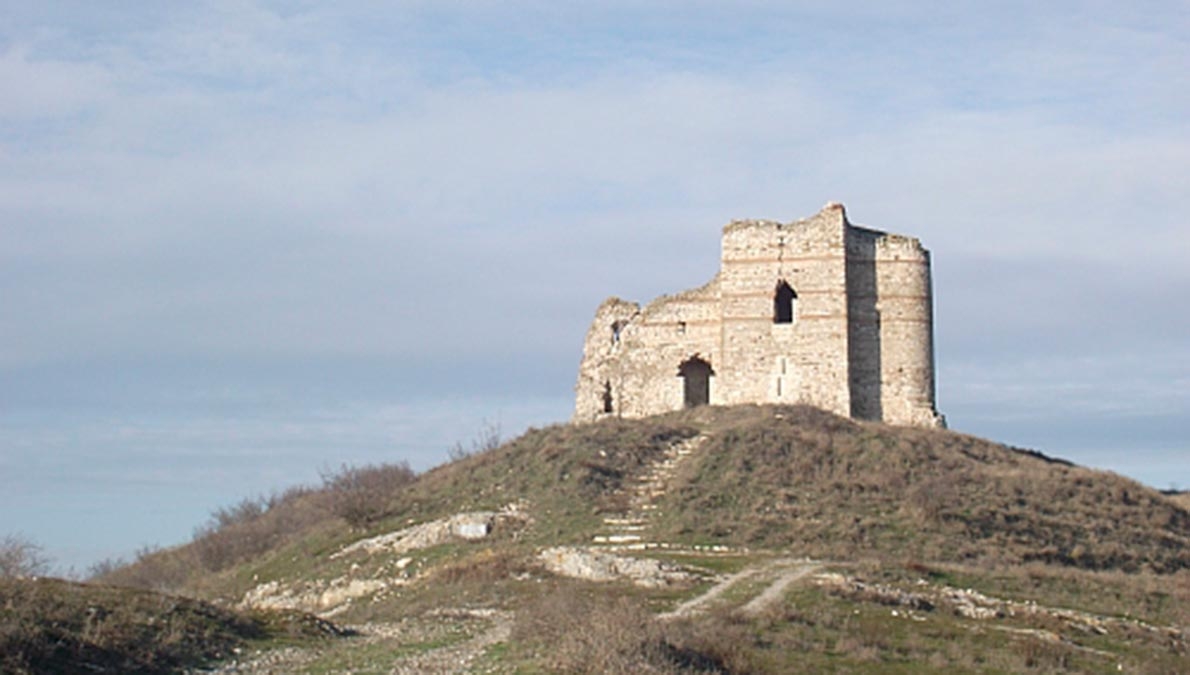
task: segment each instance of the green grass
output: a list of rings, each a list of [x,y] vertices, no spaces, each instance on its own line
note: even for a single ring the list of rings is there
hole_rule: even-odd
[[[646,619],[710,588],[709,580],[686,587],[639,589],[625,583],[593,584],[553,578],[534,563],[539,547],[589,543],[605,516],[626,511],[625,489],[679,440],[706,436],[697,453],[682,461],[647,537],[676,544],[724,544],[749,550],[746,555],[702,556],[655,549],[641,554],[718,576],[781,557],[812,557],[846,573],[912,592],[919,584],[972,588],[991,596],[1142,620],[1163,627],[1190,625],[1190,514],[1173,499],[1118,476],[1088,470],[960,434],[855,422],[808,408],[743,406],[685,411],[643,420],[615,420],[534,430],[502,446],[435,469],[385,495],[381,518],[360,531],[309,511],[322,498],[316,491],[279,503],[265,514],[276,521],[310,523],[244,562],[216,572],[191,567],[186,547],[162,553],[159,567],[191,594],[235,603],[255,584],[276,580],[290,583],[396,574],[396,557],[413,558],[404,573],[418,580],[375,598],[362,598],[335,619],[345,622],[414,622],[424,634],[400,640],[348,640],[322,644],[310,672],[352,668],[365,672],[374,665],[455,644],[471,630],[432,613],[443,607],[500,608],[531,617],[551,595],[578,597],[574,610],[604,617],[600,635],[623,651],[621,663],[645,663],[661,672],[1051,672],[1113,672],[1117,662],[1139,672],[1185,672],[1185,637],[1142,629],[1092,636],[1050,619],[969,620],[943,608],[907,619],[878,602],[831,593],[806,579],[791,586],[784,600],[758,617],[744,618],[733,612],[765,589],[768,577],[742,581],[717,599],[710,614],[666,624]],[[471,510],[497,510],[511,503],[522,503],[530,517],[524,526],[501,528],[482,542],[454,542],[395,556],[358,553],[332,560],[330,555],[352,541]],[[490,648],[481,663],[517,672],[549,672],[551,644],[537,644],[522,630],[511,643]],[[579,665],[598,662],[584,626],[554,634]],[[1078,644],[1114,655],[1113,659],[1005,629],[1050,631]],[[286,520],[286,509],[300,507],[304,517]]]

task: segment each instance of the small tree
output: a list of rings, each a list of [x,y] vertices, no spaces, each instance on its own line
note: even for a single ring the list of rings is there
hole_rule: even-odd
[[[9,534],[0,539],[0,578],[17,578],[42,575],[48,571],[49,560],[44,556],[42,547],[23,535]]]
[[[338,470],[323,470],[322,477],[324,487],[328,493],[332,510],[336,515],[343,518],[352,528],[363,529],[387,515],[390,502],[402,488],[413,481],[416,475],[406,462],[395,464],[370,465],[363,467],[351,467],[343,464]]]

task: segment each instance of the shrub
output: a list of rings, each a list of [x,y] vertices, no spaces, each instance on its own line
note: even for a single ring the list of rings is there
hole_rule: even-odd
[[[248,498],[233,506],[216,509],[208,523],[195,531],[193,542],[198,559],[206,570],[219,571],[274,549],[318,523],[329,518],[324,497],[310,488],[300,486],[271,497]]]
[[[128,561],[122,557],[109,557],[90,565],[85,575],[85,580],[90,581],[98,581],[102,579],[107,578],[129,565]]]
[[[708,672],[741,674],[766,671],[752,662],[759,648],[753,626],[749,619],[729,611],[715,611],[704,617],[677,622],[666,627],[665,634],[668,644],[674,645],[672,653],[689,670],[697,672]],[[772,619],[761,618],[762,622]]]
[[[222,507],[213,512],[207,524],[196,528],[190,545],[164,550],[146,547],[137,552],[134,563],[127,563],[121,559],[109,559],[96,564],[88,571],[91,580],[145,589],[175,591],[204,572],[217,572],[268,552],[290,541],[319,523],[333,518],[323,494],[308,487],[296,487],[274,496],[249,498],[229,507]]]
[[[118,569],[101,579],[105,582],[131,587],[162,592],[174,591],[182,587],[185,582],[200,570],[200,563],[193,549],[186,547],[168,549],[146,546],[135,552],[135,562],[123,568]]]
[[[652,616],[640,606],[625,598],[590,597],[563,591],[547,595],[518,614],[514,632],[514,638],[541,648],[543,665],[551,672],[603,674],[660,672],[657,667],[664,657],[660,634]]]
[[[48,570],[48,560],[43,554],[43,550],[40,545],[22,535],[10,534],[0,539],[0,579],[29,577],[45,574]]]
[[[460,441],[456,442],[448,451],[448,459],[453,462],[461,460],[474,455],[492,451],[499,447],[502,442],[501,426],[497,423],[490,423],[485,420],[477,436],[471,440],[469,448]]]
[[[350,467],[344,464],[336,471],[323,470],[322,479],[333,513],[342,518],[353,528],[363,529],[387,515],[391,501],[398,492],[417,477],[406,461],[396,464],[369,465],[362,467]]]
[[[727,643],[709,638],[694,640],[685,635],[670,640],[672,630],[664,625],[638,601],[632,598],[581,594],[570,587],[546,594],[518,612],[512,640],[535,649],[535,658],[547,671],[580,674],[623,674],[654,673],[659,674],[748,672],[729,670],[717,657],[734,651]],[[695,644],[697,649],[679,645],[683,640]],[[716,653],[702,652],[703,647]],[[738,636],[730,632],[728,639]]]

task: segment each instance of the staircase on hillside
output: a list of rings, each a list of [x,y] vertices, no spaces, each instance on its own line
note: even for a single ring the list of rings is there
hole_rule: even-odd
[[[593,538],[593,543],[612,548],[629,549],[670,548],[668,544],[645,541],[645,537],[651,520],[659,514],[657,502],[666,492],[669,484],[680,466],[702,446],[707,437],[701,435],[671,444],[665,451],[661,459],[624,488],[628,496],[628,507],[625,513],[608,515],[603,520],[602,532]]]

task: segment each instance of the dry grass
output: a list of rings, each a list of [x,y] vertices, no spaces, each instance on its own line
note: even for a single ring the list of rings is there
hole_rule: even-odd
[[[432,576],[434,582],[449,585],[478,584],[492,584],[521,575],[525,575],[536,571],[536,566],[524,557],[506,549],[498,550],[488,548],[460,560],[448,562],[434,569]]]
[[[528,534],[534,542],[571,543],[587,539],[600,521],[599,513],[620,509],[625,483],[652,465],[671,444],[698,434],[698,429],[680,420],[650,419],[630,421],[611,420],[595,425],[559,425],[530,431],[501,447],[432,469],[396,497],[389,510],[401,517],[421,522],[463,511],[498,508],[522,499],[532,504],[536,527]]]
[[[707,439],[677,474],[661,504],[651,537],[659,540],[782,549],[822,558],[966,563],[997,567],[1034,563],[1097,570],[1172,572],[1190,568],[1190,514],[1172,498],[1114,474],[1093,471],[961,434],[854,422],[807,407],[729,407],[707,407],[639,420],[610,419],[590,425],[560,425],[531,431],[503,446],[483,448],[417,477],[404,465],[342,469],[326,475],[322,489],[298,489],[277,498],[252,500],[216,512],[190,545],[166,551],[142,551],[132,566],[108,565],[98,579],[155,589],[197,588],[214,573],[264,559],[340,522],[379,533],[463,511],[498,508],[523,500],[530,504],[534,524],[517,537],[525,546],[589,542],[605,515],[627,509],[626,488],[676,443],[702,433]]]
[[[456,453],[460,459],[416,477],[403,465],[338,470],[318,488],[303,488],[269,499],[251,499],[215,512],[189,545],[164,551],[142,550],[135,564],[101,569],[103,580],[148,588],[187,589],[214,597],[237,598],[259,579],[316,580],[343,574],[346,563],[326,556],[363,529],[377,534],[448,515],[524,502],[531,516],[523,530],[496,532],[483,543],[450,543],[416,555],[421,581],[343,614],[356,622],[431,615],[434,608],[460,606],[518,608],[517,629],[497,661],[537,672],[1043,672],[1111,670],[1116,665],[1091,652],[1039,641],[1029,630],[1072,635],[1064,625],[1019,621],[1003,632],[923,605],[883,605],[879,596],[844,596],[801,584],[759,617],[734,614],[729,607],[679,622],[658,622],[653,611],[673,604],[675,591],[651,592],[546,579],[532,561],[539,546],[589,542],[605,516],[627,509],[626,488],[641,478],[673,444],[700,434],[708,437],[674,475],[648,537],[672,542],[719,543],[849,562],[847,570],[879,583],[910,590],[921,580],[995,595],[1175,626],[1190,622],[1190,518],[1178,495],[1163,495],[1128,480],[960,434],[853,422],[805,407],[702,408],[652,418],[533,430],[507,444]],[[1186,659],[1184,641],[1137,629],[1136,634],[1083,637],[1143,672],[1176,672]],[[61,625],[86,633],[84,607]],[[173,643],[144,645],[169,660]],[[138,634],[115,623],[104,629],[114,635]],[[88,649],[64,638],[56,641],[79,654]],[[921,623],[904,619],[905,609],[926,617]],[[0,671],[23,672],[7,662]]]
[[[305,536],[331,521],[342,521],[355,528],[362,528],[389,513],[389,506],[396,495],[417,477],[407,463],[347,467],[325,472],[321,489],[300,486],[271,497],[248,498],[234,505],[216,510],[207,524],[197,528],[190,544],[169,549],[146,548],[137,552],[131,564],[120,560],[103,561],[91,569],[90,579],[106,583],[160,591],[176,591],[192,585],[197,580],[269,554]]]
[[[852,558],[870,556],[1010,565],[1034,561],[1082,568],[1169,573],[1190,567],[1190,514],[1154,490],[1112,473],[1097,472],[958,433],[855,423],[808,407],[724,409],[709,427],[711,437],[660,506],[666,517],[660,537],[776,548],[792,547],[811,556]]]
[[[138,673],[168,673],[228,655],[232,649],[248,640],[291,639],[338,634],[336,627],[303,614],[289,613],[244,615],[194,600],[136,590],[81,584],[54,579],[0,580],[0,672],[11,674],[105,672]]]
[[[1182,508],[1186,510],[1190,511],[1190,491],[1163,491],[1164,495]]]
[[[512,639],[521,649],[529,652],[532,663],[548,672],[571,673],[578,675],[625,675],[643,673],[674,675],[685,673],[744,673],[749,671],[732,669],[720,659],[720,655],[734,652],[730,644],[732,634],[721,634],[715,640],[704,633],[697,640],[682,636],[690,644],[697,643],[702,650],[679,644],[670,627],[663,624],[640,602],[627,596],[597,594],[571,588],[558,589],[539,597],[518,612]]]

